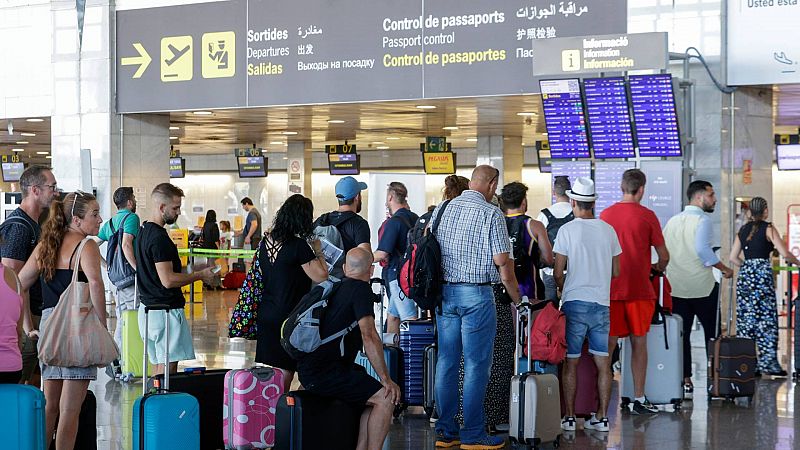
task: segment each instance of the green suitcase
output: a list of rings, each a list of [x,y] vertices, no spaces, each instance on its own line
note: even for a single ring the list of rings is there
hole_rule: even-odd
[[[133,377],[141,378],[143,375],[143,367],[144,345],[142,337],[139,330],[138,319],[138,310],[124,310],[120,318],[122,329],[122,348],[120,349],[121,357],[121,369],[123,374],[132,374]],[[150,373],[154,369],[150,365]]]

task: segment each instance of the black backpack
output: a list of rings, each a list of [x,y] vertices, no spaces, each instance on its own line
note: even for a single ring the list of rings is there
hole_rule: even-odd
[[[413,227],[409,231],[407,237],[407,244],[410,245],[414,243],[418,243],[424,235],[426,227],[431,219],[432,215],[432,210],[419,217]]]
[[[108,276],[110,281],[119,289],[123,289],[133,285],[135,281],[135,272],[125,256],[123,252],[122,247],[124,232],[124,224],[126,220],[132,213],[128,213],[123,218],[119,225],[119,229],[115,230],[113,224],[113,219],[109,221],[109,225],[111,232],[107,244],[107,251],[106,258],[108,269]]]
[[[506,217],[506,224],[512,247],[512,253],[514,260],[515,274],[518,281],[526,279],[531,274],[531,261],[532,257],[531,252],[534,242],[531,238],[531,247],[525,245],[525,235],[528,233],[526,220],[531,219],[526,214],[512,217]]]
[[[442,204],[436,217],[436,221],[428,234],[420,238],[418,242],[409,244],[401,262],[398,278],[398,283],[402,292],[407,298],[411,298],[422,309],[426,311],[433,311],[441,305],[442,297],[442,284],[443,280],[441,248],[436,237],[436,231],[441,221],[442,215],[450,201],[448,200]]]
[[[546,228],[549,240],[552,246],[554,245],[559,229],[565,224],[573,220],[574,218],[574,214],[575,213],[571,212],[566,216],[562,218],[556,218],[547,207],[541,211],[548,219],[548,224]]]

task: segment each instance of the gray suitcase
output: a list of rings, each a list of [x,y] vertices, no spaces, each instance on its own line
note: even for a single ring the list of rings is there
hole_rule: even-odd
[[[514,448],[537,448],[541,443],[553,442],[556,447],[560,444],[561,427],[560,406],[560,391],[558,378],[552,374],[542,374],[527,372],[512,377],[511,384],[509,437]],[[516,356],[520,355],[519,326],[516,326]],[[519,358],[515,356],[515,374],[519,373],[518,362]],[[529,319],[527,325],[529,337],[531,324]],[[526,367],[532,367],[529,355]],[[526,339],[528,347],[531,340]]]
[[[683,384],[683,322],[681,316],[662,314],[658,324],[652,324],[647,336],[648,362],[645,387],[645,394],[649,401],[656,405],[673,405],[675,409],[680,409],[684,397]],[[621,408],[630,408],[634,400],[634,389],[631,365],[630,338],[622,339],[621,349],[622,375]],[[663,275],[660,281],[659,304],[663,304]]]

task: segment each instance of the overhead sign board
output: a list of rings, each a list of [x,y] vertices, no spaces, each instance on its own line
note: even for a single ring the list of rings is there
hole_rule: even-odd
[[[627,31],[627,0],[592,0],[537,2],[536,6],[513,0],[424,0],[420,2],[345,0],[322,2],[315,0],[277,1],[261,0],[234,0],[125,11],[117,11],[117,110],[121,113],[184,110],[211,108],[395,100],[532,93],[530,78],[534,59],[531,42],[587,34],[623,33]]]
[[[426,174],[455,174],[456,160],[455,153],[449,152],[435,151],[437,152],[427,152],[423,153],[424,170]]]
[[[534,76],[570,75],[582,73],[619,72],[638,70],[657,70],[666,69],[668,64],[668,34],[663,32],[593,35],[587,32],[584,37],[567,37],[554,39],[533,41],[534,65]]]
[[[796,0],[728,0],[726,9],[727,25],[727,85],[750,85],[800,83],[800,41],[792,36],[797,37],[797,24],[800,20],[800,3]]]

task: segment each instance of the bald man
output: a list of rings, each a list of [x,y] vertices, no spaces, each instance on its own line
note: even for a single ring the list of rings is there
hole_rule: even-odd
[[[344,357],[340,353],[339,340],[326,344],[313,353],[307,355],[298,362],[299,379],[306,390],[325,396],[334,397],[349,403],[366,405],[361,417],[357,450],[380,450],[388,433],[394,408],[401,398],[400,388],[392,381],[385,363],[382,340],[377,332],[373,308],[375,296],[369,283],[373,268],[373,258],[370,252],[358,246],[347,253],[344,268],[345,277],[332,296],[320,329],[320,336],[328,336],[346,328],[356,321],[358,325],[344,337]],[[355,364],[355,356],[363,346],[371,364],[380,378],[380,382],[368,375],[362,366]]]
[[[439,222],[436,236],[441,248],[444,285],[442,305],[437,314],[438,336],[438,356],[435,385],[435,401],[439,419],[436,425],[436,448],[456,447],[460,445],[462,449],[498,449],[504,446],[504,438],[487,435],[485,424],[484,400],[488,383],[496,328],[496,312],[491,284],[502,281],[511,299],[518,304],[521,300],[513,260],[509,258],[511,247],[504,215],[501,210],[490,202],[496,191],[500,174],[498,170],[483,164],[474,170],[467,190],[450,202],[439,205],[432,215],[431,229]],[[464,426],[460,430],[454,419],[459,407],[458,374],[462,353],[464,358],[463,409]]]

